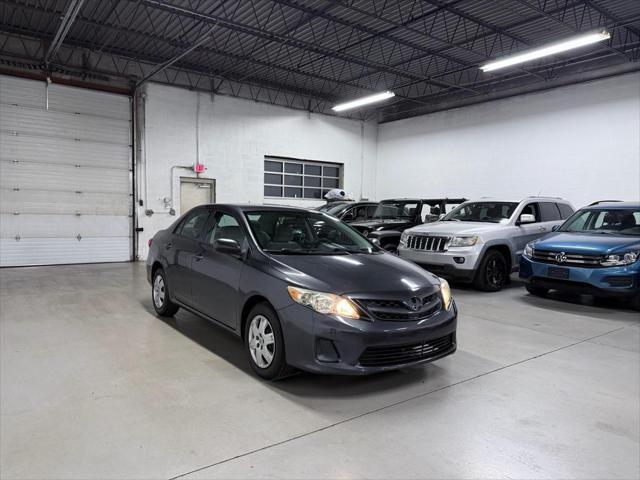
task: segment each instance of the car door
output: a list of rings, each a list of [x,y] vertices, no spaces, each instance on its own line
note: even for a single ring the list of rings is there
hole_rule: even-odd
[[[181,302],[191,305],[193,301],[191,287],[191,264],[193,258],[199,250],[200,239],[211,212],[208,208],[195,208],[189,212],[170,238],[162,247],[168,262],[167,278],[172,294]]]
[[[521,210],[516,220],[516,234],[514,240],[518,256],[523,250],[527,243],[545,234],[549,228],[543,224],[540,209],[538,202],[528,202]],[[529,214],[535,216],[535,222],[533,223],[519,224],[520,215]]]
[[[205,233],[199,246],[199,250],[192,260],[192,279],[194,302],[194,307],[206,315],[230,327],[235,329],[239,310],[239,286],[242,270],[246,267],[242,257],[216,251],[215,241],[223,238],[236,240],[244,251],[247,247],[246,235],[239,221],[230,213],[223,211],[216,211],[208,225]]]

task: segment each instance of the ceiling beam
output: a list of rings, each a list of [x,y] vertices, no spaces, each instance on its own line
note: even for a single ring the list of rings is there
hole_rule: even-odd
[[[85,0],[71,0],[63,18],[44,57],[44,62],[47,66],[53,57],[54,58],[63,42],[77,15]]]
[[[156,66],[145,76],[137,83],[136,88],[138,88],[156,75],[177,62],[204,44],[211,39],[211,35],[216,25],[214,24],[192,45],[170,59]]]

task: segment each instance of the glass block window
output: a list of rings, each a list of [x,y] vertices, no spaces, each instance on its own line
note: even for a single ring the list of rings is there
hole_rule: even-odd
[[[339,164],[275,157],[265,157],[264,164],[264,197],[321,199],[329,190],[335,188],[342,188],[342,175],[343,165]]]

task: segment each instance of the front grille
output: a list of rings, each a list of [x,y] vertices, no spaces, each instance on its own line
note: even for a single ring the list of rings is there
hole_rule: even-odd
[[[398,346],[391,346],[369,347],[362,354],[359,359],[360,365],[367,367],[374,367],[399,365],[419,361],[438,356],[449,351],[454,347],[455,341],[455,334],[448,334],[450,335],[420,343]]]
[[[533,260],[543,263],[590,268],[601,267],[600,261],[603,259],[603,255],[579,254],[568,252],[559,252],[534,249],[533,256]]]
[[[373,299],[365,299],[353,298],[353,300],[374,319],[389,321],[417,321],[425,319],[435,314],[441,310],[442,304],[440,294],[437,292],[424,297],[419,297],[421,304],[417,311],[411,308],[412,303],[410,298],[405,301],[399,300]]]
[[[406,239],[406,248],[414,250],[438,252],[442,252],[447,250],[450,241],[450,237],[418,235],[408,235]]]

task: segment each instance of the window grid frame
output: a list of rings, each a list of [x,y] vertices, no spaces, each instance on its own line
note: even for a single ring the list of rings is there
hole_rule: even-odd
[[[343,178],[344,164],[331,162],[327,162],[281,157],[275,157],[265,156],[263,164],[263,193],[264,198],[278,199],[315,200],[321,200],[328,191],[334,188],[342,188]],[[302,173],[290,173],[286,172],[286,163],[301,165],[302,169]],[[268,174],[282,176],[282,183],[267,183],[264,177]],[[286,176],[301,177],[301,185],[290,185],[286,184]],[[305,186],[305,177],[320,179],[320,186]],[[274,171],[266,170],[266,162],[278,163],[282,166],[280,171]],[[266,195],[264,191],[267,187],[273,187],[281,189],[281,195]],[[306,166],[315,166],[320,167],[320,175],[310,174],[306,173]],[[302,192],[302,196],[288,196],[285,194],[286,188],[296,189]],[[329,175],[324,175],[325,167],[334,168],[338,169],[337,176]],[[320,197],[308,197],[304,195],[307,190],[314,191],[320,190]],[[324,179],[332,181],[337,181],[337,187],[324,187]]]

